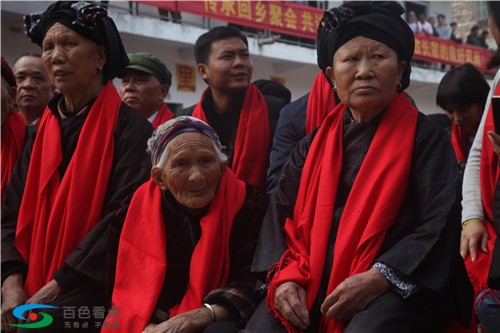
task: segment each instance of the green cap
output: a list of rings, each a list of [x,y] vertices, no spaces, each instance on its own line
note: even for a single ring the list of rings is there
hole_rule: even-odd
[[[163,62],[152,54],[144,52],[140,52],[136,53],[128,53],[129,63],[126,69],[132,69],[141,71],[150,74],[155,75],[159,80],[163,84],[171,85],[171,81],[172,75],[171,73]]]

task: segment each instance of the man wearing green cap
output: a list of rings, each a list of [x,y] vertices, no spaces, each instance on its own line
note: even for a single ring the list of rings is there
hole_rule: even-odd
[[[171,73],[163,62],[159,59],[151,54],[143,52],[128,54],[130,62],[126,69],[120,76],[122,81],[120,89],[120,95],[123,102],[150,121],[154,129],[165,122],[173,118],[173,114],[164,101],[169,92],[172,77]]]

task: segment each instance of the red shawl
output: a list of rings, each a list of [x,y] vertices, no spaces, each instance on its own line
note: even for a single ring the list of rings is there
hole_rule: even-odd
[[[317,75],[315,79],[309,95],[306,116],[306,134],[308,134],[315,128],[321,125],[323,121],[331,110],[335,107],[335,100],[332,86],[330,85],[322,71],[320,71]]]
[[[172,112],[165,103],[163,103],[160,108],[155,118],[152,123],[152,127],[156,130],[158,127],[160,125],[173,118],[174,116]]]
[[[458,163],[465,163],[466,161],[467,139],[467,135],[465,130],[463,127],[456,125],[454,122],[452,125],[452,132],[451,141]]]
[[[387,108],[354,183],[341,218],[337,238],[335,242],[333,265],[327,291],[328,295],[343,281],[350,276],[367,271],[373,263],[389,227],[393,224],[400,209],[407,186],[411,165],[418,112],[405,93],[397,93]],[[315,138],[308,153],[302,173],[298,195],[294,211],[293,220],[287,219],[285,226],[288,247],[277,266],[277,271],[270,283],[268,295],[268,303],[270,307],[290,332],[301,332],[281,317],[274,307],[274,293],[276,286],[286,281],[295,281],[307,289],[307,307],[311,309],[320,287],[332,221],[336,193],[342,166],[343,116],[345,105],[339,104],[327,117]],[[320,332],[342,332],[343,324],[336,320],[329,320],[323,315]]]
[[[169,217],[163,216],[162,203],[162,191],[152,178],[138,189],[134,195],[127,214],[120,240],[112,305],[119,308],[119,318],[115,320],[128,332],[141,332],[149,322],[164,284],[167,265],[165,224]],[[225,286],[228,280],[230,267],[229,247],[232,224],[235,216],[245,202],[246,190],[244,182],[238,179],[228,167],[221,180],[214,198],[207,214],[200,222],[202,233],[192,255],[190,267],[190,277],[186,292],[180,304],[169,310],[170,317],[201,307],[203,298],[212,290]],[[113,316],[108,316],[106,320],[110,324],[108,329],[112,330]]]
[[[500,170],[498,156],[494,151],[488,136],[488,131],[495,131],[494,127],[492,107],[490,103],[484,127],[480,165],[480,178],[482,201],[485,215],[485,219],[484,223],[487,231],[490,238],[487,245],[488,253],[484,253],[479,249],[476,261],[472,262],[470,256],[466,259],[465,264],[476,294],[487,287],[487,277],[492,257],[492,253],[496,238],[496,233],[492,224],[493,216],[492,210],[495,185],[499,178],[500,174]],[[495,96],[500,95],[500,85],[498,85],[494,92]]]
[[[26,131],[26,125],[24,119],[18,111],[11,111],[2,127],[1,140],[1,197],[3,197],[13,169],[16,162],[23,149]]]
[[[28,171],[26,184],[19,215],[16,233],[16,246],[28,265],[28,273],[26,279],[25,288],[29,298],[53,278],[54,271],[60,268],[66,258],[98,221],[102,214],[103,204],[114,155],[114,130],[117,122],[121,101],[112,83],[108,82],[104,87],[89,112],[80,134],[77,146],[62,180],[61,181],[58,168],[63,158],[61,146],[61,132],[58,119],[49,109],[43,114],[35,141]]]
[[[263,188],[265,185],[267,168],[269,163],[270,143],[270,130],[267,105],[264,97],[255,85],[250,83],[246,91],[243,105],[241,110],[236,137],[231,169],[235,172],[236,176],[247,183]],[[209,88],[207,88],[204,92],[200,101],[194,110],[192,116],[202,120],[208,123],[205,113],[202,107],[202,101]]]

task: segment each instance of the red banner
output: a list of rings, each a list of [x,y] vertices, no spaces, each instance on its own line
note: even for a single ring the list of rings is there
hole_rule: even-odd
[[[206,0],[204,1],[137,1],[141,3],[174,11],[178,11],[215,19],[256,29],[263,30],[315,40],[318,25],[323,15],[323,10],[286,1],[226,0],[222,1]],[[486,71],[486,65],[492,55],[492,51],[464,44],[457,44],[452,41],[421,35],[415,35],[415,48],[414,59],[453,65],[459,65],[469,62],[473,64],[481,70]]]

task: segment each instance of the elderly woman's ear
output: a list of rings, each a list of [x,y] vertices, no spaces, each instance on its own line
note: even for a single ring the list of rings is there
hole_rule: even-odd
[[[153,166],[151,170],[151,176],[154,180],[157,185],[164,191],[167,189],[167,186],[162,176],[162,169],[156,166]]]
[[[98,46],[98,69],[97,67],[98,72],[102,72],[104,67],[106,64],[107,60],[105,48],[102,46]]]
[[[399,66],[399,70],[398,72],[396,85],[397,85],[398,87],[401,82],[406,69],[407,65],[406,61],[400,61],[398,65]]]

